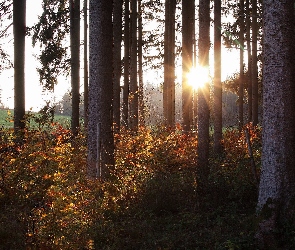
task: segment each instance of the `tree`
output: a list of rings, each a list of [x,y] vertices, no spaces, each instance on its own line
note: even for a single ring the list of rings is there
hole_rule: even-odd
[[[214,3],[214,151],[219,154],[221,151],[222,129],[222,96],[221,73],[221,0],[215,0]]]
[[[140,126],[144,126],[145,122],[145,118],[144,109],[145,111],[144,104],[144,98],[143,94],[144,90],[143,81],[143,29],[142,16],[143,8],[142,1],[138,0],[138,87],[138,94],[139,120],[139,124]]]
[[[129,5],[130,1],[129,0],[125,0],[124,9],[124,60],[124,76],[123,97],[123,101],[122,120],[124,127],[128,127],[128,107],[129,87],[129,83],[130,63],[130,26],[129,9]]]
[[[165,23],[164,46],[164,72],[163,95],[163,106],[165,122],[166,122],[168,126],[173,126],[175,122],[175,18],[176,4],[176,0],[165,0]]]
[[[121,53],[122,31],[122,10],[123,0],[114,0],[113,5],[113,20],[114,26],[113,24],[114,30],[113,28],[114,46],[114,57],[113,66],[114,70],[113,83],[114,92],[113,105],[113,110],[114,124],[115,130],[117,133],[120,129],[120,94],[121,86],[120,88],[121,68]]]
[[[72,98],[72,107],[71,126],[71,130],[74,135],[76,135],[78,131],[79,125],[79,108],[80,96],[79,92],[80,86],[80,0],[71,0],[69,5],[70,11],[70,33],[71,55],[71,76]]]
[[[251,43],[251,27],[250,8],[250,1],[248,0],[246,0],[245,12],[246,16],[246,33],[247,51],[248,63],[247,71],[248,69],[247,76],[247,82],[248,100],[248,122],[251,122],[252,120],[252,62]]]
[[[186,132],[190,131],[193,119],[192,114],[192,86],[190,86],[187,79],[187,75],[191,69],[193,65],[193,57],[194,35],[194,14],[195,4],[194,0],[187,0],[182,2],[182,102],[183,110],[182,108],[183,115],[182,113],[183,119],[183,128]]]
[[[130,115],[129,128],[133,131],[137,131],[138,125],[138,92],[137,71],[137,50],[138,46],[137,39],[137,0],[131,0],[131,25],[130,29],[131,33],[130,32],[131,38],[130,59],[130,91],[129,95]]]
[[[84,124],[85,128],[87,128],[88,120],[88,98],[89,94],[88,85],[88,22],[87,18],[88,14],[88,0],[84,0],[83,12],[84,14],[84,59],[83,57],[84,61]]]
[[[89,178],[95,178],[99,177],[104,178],[108,177],[110,168],[112,168],[114,164],[114,146],[112,126],[113,125],[112,104],[113,93],[112,82],[113,78],[112,77],[113,72],[112,68],[113,48],[112,17],[112,1],[106,0],[98,1],[94,0],[90,0],[89,6],[89,13],[90,17],[89,26],[89,81],[89,108],[88,139],[87,143],[88,149],[88,162],[87,169]]]
[[[295,173],[295,160],[294,156],[295,152],[295,120],[294,111],[295,101],[294,96],[295,92],[294,77],[295,79],[294,58],[294,1],[277,1],[265,0],[263,5],[264,53],[263,78],[263,123],[262,169],[259,189],[259,193],[257,209],[260,212],[261,218],[257,235],[263,249],[285,249],[283,245],[278,245],[283,242],[282,228],[291,222],[291,218],[294,213]]]
[[[257,9],[257,0],[252,0],[252,73],[251,71],[252,79],[252,103],[252,109],[253,107],[252,114],[253,118],[252,116],[253,125],[257,125],[258,123],[258,74],[257,63],[258,59],[257,58],[257,37],[258,33],[257,14],[258,16]]]
[[[244,0],[240,0],[240,4],[239,9],[240,13],[239,14],[239,25],[240,27],[239,36],[240,64],[240,71],[239,90],[239,130],[240,128],[241,130],[244,123],[243,115],[244,117],[243,105],[244,99],[243,101],[244,93]]]
[[[14,102],[14,127],[15,131],[17,131],[24,128],[25,126],[24,118],[25,114],[25,53],[25,46],[26,24],[26,0],[13,0],[13,21],[14,43],[14,91],[15,95]]]
[[[43,11],[38,23],[31,28],[33,32],[32,40],[34,47],[38,41],[41,49],[40,55],[38,57],[41,67],[37,69],[40,78],[40,82],[46,90],[54,91],[54,87],[57,83],[57,79],[59,75],[63,74],[67,75],[70,71],[70,61],[67,55],[67,47],[64,46],[65,40],[70,31],[69,22],[69,9],[67,4],[68,0],[43,0],[42,5]]]
[[[201,88],[199,88],[198,95],[198,149],[197,147],[198,155],[198,168],[197,166],[198,174],[198,187],[200,195],[204,195],[203,190],[207,182],[209,173],[209,127],[210,109],[209,111],[210,96],[209,81]],[[209,67],[209,60],[210,38],[210,1],[204,0],[200,0],[199,5],[199,65],[203,67]]]

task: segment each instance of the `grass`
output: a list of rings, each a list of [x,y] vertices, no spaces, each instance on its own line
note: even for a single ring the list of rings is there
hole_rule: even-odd
[[[14,111],[9,109],[0,109],[0,127],[5,128],[13,128],[13,117]],[[54,118],[54,122],[60,123],[61,124],[65,127],[70,127],[70,120],[71,120],[70,116],[59,115],[55,115]],[[31,118],[30,121],[30,125],[31,127],[35,127],[38,126],[35,120]],[[30,114],[34,115],[35,116],[39,116],[39,114],[34,112],[30,112]],[[28,115],[28,112],[26,112],[27,113]]]

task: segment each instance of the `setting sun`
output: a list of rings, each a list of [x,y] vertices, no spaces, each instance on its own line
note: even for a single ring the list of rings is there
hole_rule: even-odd
[[[187,73],[188,84],[192,86],[195,90],[196,89],[203,87],[205,83],[209,82],[209,69],[206,67],[197,66],[197,67],[192,68],[188,74]]]

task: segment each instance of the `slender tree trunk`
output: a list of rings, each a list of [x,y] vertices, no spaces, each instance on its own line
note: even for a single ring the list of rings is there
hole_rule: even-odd
[[[240,69],[239,88],[239,129],[241,130],[244,124],[244,118],[243,105],[244,99],[243,101],[244,91],[244,0],[240,0],[240,11],[239,20],[240,30],[239,34],[240,52]]]
[[[144,96],[143,77],[143,67],[142,69],[143,63],[143,54],[142,50],[143,42],[142,38],[143,34],[142,35],[143,30],[142,23],[142,1],[140,0],[138,0],[138,67],[139,91],[138,95],[139,109],[139,124],[140,126],[144,126],[145,122],[144,105],[144,99],[143,101]]]
[[[90,64],[89,93],[89,114],[88,137],[88,167],[87,169],[89,178],[107,178],[109,175],[109,171],[114,167],[114,146],[112,126],[113,124],[112,105],[113,91],[112,84],[113,72],[112,68],[113,52],[112,14],[112,1],[108,0],[104,0],[98,1],[94,0],[90,0],[89,45],[90,52],[89,57]]]
[[[15,96],[14,101],[14,128],[15,132],[21,129],[25,128],[24,115],[25,117],[25,45],[26,23],[26,0],[13,0],[13,21],[14,43],[14,92]]]
[[[128,125],[128,112],[129,108],[128,107],[129,87],[130,66],[130,24],[129,9],[129,5],[130,1],[129,0],[125,0],[125,4],[124,17],[125,21],[124,34],[124,77],[123,98],[123,111],[122,118],[123,124],[127,129]]]
[[[221,73],[221,0],[215,0],[214,3],[214,152],[220,155],[222,148],[221,144],[222,136],[222,96]]]
[[[113,70],[114,68],[113,85],[114,91],[113,106],[114,126],[115,132],[119,132],[120,128],[120,94],[121,86],[120,88],[121,68],[121,53],[122,31],[122,10],[123,0],[114,0],[113,9],[113,24],[114,22],[113,28],[114,26],[113,32],[114,46],[113,51],[114,49],[114,53]]]
[[[84,0],[84,5],[83,9],[84,15],[84,124],[85,128],[87,128],[88,120],[88,100],[89,96],[88,83],[88,19],[87,21],[88,13],[88,0]]]
[[[72,98],[72,106],[71,127],[72,133],[77,136],[79,125],[79,111],[80,95],[79,91],[80,87],[80,0],[70,0],[70,33],[71,55],[71,76]]]
[[[192,123],[192,86],[188,85],[187,75],[191,69],[193,64],[193,46],[194,42],[193,39],[192,30],[193,26],[192,19],[194,20],[193,9],[194,11],[194,0],[187,0],[182,2],[182,106],[183,126],[183,130],[186,132],[190,131]]]
[[[257,58],[257,35],[258,31],[257,18],[257,0],[252,0],[252,92],[253,101],[252,106],[253,109],[252,114],[253,118],[252,118],[254,126],[258,124],[258,79]]]
[[[175,18],[176,4],[176,0],[165,0],[165,23],[164,46],[164,73],[163,96],[163,106],[165,121],[168,126],[172,127],[175,123]]]
[[[258,210],[262,218],[260,222],[257,237],[261,244],[261,249],[290,249],[283,245],[281,240],[285,237],[283,228],[294,223],[295,169],[295,118],[294,114],[295,98],[295,88],[294,81],[295,77],[294,50],[294,5],[293,1],[279,1],[265,0],[263,5],[264,53],[263,78],[263,123],[262,169],[259,189]]]
[[[199,88],[198,95],[198,149],[197,147],[198,155],[198,164],[197,168],[198,186],[198,191],[200,200],[204,194],[205,196],[205,188],[208,181],[209,169],[209,124],[210,112],[209,108],[210,98],[210,94],[209,81],[201,88]],[[209,67],[209,60],[210,38],[210,1],[204,0],[200,0],[199,3],[199,65],[203,67]]]
[[[250,1],[248,0],[246,0],[246,34],[247,46],[248,66],[247,82],[248,94],[248,122],[251,122],[252,120],[252,63],[251,44],[251,27],[250,8]]]
[[[129,97],[130,109],[130,122],[129,126],[132,131],[137,131],[138,127],[138,97],[137,66],[137,50],[138,46],[137,39],[137,0],[131,0],[131,11],[132,9],[131,16],[131,41],[130,62],[130,93]]]

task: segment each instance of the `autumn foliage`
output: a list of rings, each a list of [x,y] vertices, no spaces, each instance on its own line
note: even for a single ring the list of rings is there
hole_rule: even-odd
[[[75,139],[67,129],[56,123],[48,123],[46,127],[24,130],[23,143],[17,143],[12,130],[1,129],[0,156],[1,160],[0,173],[0,227],[1,249],[95,249],[129,249],[146,244],[146,249],[159,249],[164,246],[168,249],[176,249],[177,244],[192,244],[197,248],[199,243],[196,238],[189,243],[182,242],[185,237],[190,237],[199,230],[208,229],[209,224],[201,229],[195,223],[198,212],[198,203],[195,190],[197,186],[195,172],[197,165],[196,159],[197,138],[195,134],[183,134],[180,125],[174,129],[167,129],[163,127],[141,128],[137,134],[124,131],[115,136],[116,152],[115,150],[116,164],[109,181],[101,182],[86,179],[86,156],[85,137],[82,131]],[[243,203],[245,199],[256,200],[251,195],[256,192],[249,164],[249,158],[243,134],[234,129],[225,131],[223,144],[224,148],[224,156],[220,158],[212,157],[211,161],[210,190],[208,190],[208,200],[215,199],[213,206],[220,206],[232,201]],[[173,235],[177,229],[172,226],[158,234],[168,233],[160,239],[155,235],[148,237],[143,232],[147,230],[155,231],[156,224],[165,222],[155,223],[156,218],[170,218],[165,225],[171,223],[171,217],[179,228],[186,224],[186,229],[179,232],[179,242],[174,242]],[[256,160],[260,158],[260,132],[258,128],[249,127]],[[227,240],[221,237],[214,240],[221,244]],[[248,207],[253,208],[252,203],[248,200]],[[223,201],[218,201],[217,197],[223,197]]]

